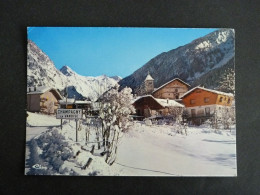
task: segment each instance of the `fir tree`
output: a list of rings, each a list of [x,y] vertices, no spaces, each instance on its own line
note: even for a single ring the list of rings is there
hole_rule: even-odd
[[[229,93],[235,94],[235,74],[234,69],[228,68],[230,69],[227,69],[221,77],[221,79],[219,83],[219,88],[217,88],[221,91]]]

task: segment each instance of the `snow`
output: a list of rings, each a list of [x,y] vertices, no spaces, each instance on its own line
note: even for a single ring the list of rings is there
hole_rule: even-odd
[[[50,90],[51,88],[52,87],[43,86],[39,86],[41,87],[36,87],[36,91],[34,91],[34,87],[27,87],[27,94],[29,91],[29,94],[43,93]]]
[[[236,131],[234,126],[231,131],[227,130],[220,130],[216,131],[206,126],[195,127],[192,126],[187,128],[188,136],[176,133],[174,126],[168,125],[155,125],[153,124],[145,125],[145,122],[134,122],[127,132],[123,134],[118,147],[118,154],[115,163],[110,167],[105,161],[105,157],[100,156],[102,150],[95,149],[93,156],[90,151],[93,144],[97,146],[95,139],[95,126],[88,126],[87,123],[91,123],[93,119],[83,120],[79,122],[80,130],[78,133],[78,142],[75,142],[76,138],[76,124],[74,120],[64,120],[62,131],[58,125],[60,125],[60,120],[55,119],[55,116],[49,116],[36,113],[30,113],[27,122],[32,127],[26,127],[27,134],[35,130],[37,135],[30,138],[33,140],[38,140],[39,143],[44,142],[43,146],[39,146],[36,150],[40,154],[45,152],[42,147],[49,143],[45,141],[51,139],[58,143],[67,143],[66,150],[62,151],[65,156],[72,153],[75,158],[70,158],[61,162],[55,160],[56,165],[62,163],[58,171],[53,172],[49,168],[45,174],[60,175],[77,175],[140,176],[237,176],[236,161]],[[85,145],[85,134],[89,129],[90,135],[89,145]],[[81,168],[87,163],[89,158],[93,158],[91,164],[85,170]],[[26,159],[30,161],[28,153]],[[40,127],[42,131],[37,132]],[[81,152],[76,156],[77,151]]]
[[[145,81],[148,80],[154,80],[149,73],[145,79]]]
[[[196,86],[198,87],[195,87],[188,91],[179,98],[182,98],[189,94],[193,91],[197,89],[200,89],[214,93],[222,95],[231,96],[231,97],[235,96],[231,93],[227,93],[223,92],[210,89],[209,89],[202,87]]]
[[[39,113],[26,112],[28,113],[27,122],[28,122],[30,126],[55,126],[60,125],[60,119],[56,119],[55,116],[51,115],[47,115]]]
[[[75,99],[73,98],[67,98],[67,101],[66,98],[65,98],[61,100],[59,100],[60,105],[61,104],[67,104],[65,103],[69,104],[73,104],[75,101]]]
[[[129,130],[128,135],[123,138],[119,147],[118,156],[118,161],[121,164],[127,164],[139,169],[133,168],[125,171],[127,175],[150,176],[164,175],[183,176],[236,176],[236,141],[235,136],[227,132],[220,134],[206,128],[188,127],[188,136],[177,134],[172,131],[172,127],[166,125],[164,126],[151,126],[141,125],[139,122],[138,130]],[[141,170],[140,169],[149,169],[150,171]]]
[[[155,98],[157,102],[158,102],[164,107],[183,107],[185,106],[179,103],[174,100],[161,99]]]

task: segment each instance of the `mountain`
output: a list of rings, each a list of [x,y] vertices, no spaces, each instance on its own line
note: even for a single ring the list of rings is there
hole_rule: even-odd
[[[123,79],[121,78],[123,77],[117,76],[113,76],[109,77],[117,81],[118,82]]]
[[[59,90],[64,95],[66,87],[68,92],[68,97],[73,98],[75,94],[76,99],[84,99],[86,98],[95,101],[101,95],[106,91],[115,85],[120,77],[114,79],[104,75],[95,77],[87,76],[83,76],[78,74],[69,67],[64,65],[59,71],[55,66],[48,56],[34,43],[30,40],[28,40],[27,57],[27,87],[38,86],[46,86],[53,87]]]
[[[84,97],[87,97],[92,100],[95,100],[106,91],[114,86],[117,82],[115,79],[108,77],[105,75],[103,75],[95,77],[86,76],[82,76],[73,71],[72,69],[67,66],[63,66],[60,70],[61,73],[63,73],[67,80],[68,84],[69,95],[70,94],[76,95],[77,97],[81,96],[76,94],[78,93],[80,94]],[[73,88],[70,87],[73,86]],[[76,91],[77,93],[74,92]]]
[[[62,90],[66,84],[66,80],[63,74],[58,70],[55,68],[54,64],[46,54],[41,50],[40,50],[38,46],[30,40],[28,40],[27,53],[27,87],[38,86],[47,86],[54,87],[58,89]]]
[[[144,65],[133,73],[119,82],[122,88],[126,86],[131,87],[134,91],[141,84],[149,72],[154,79],[154,86],[156,88],[169,81],[177,77],[187,82],[192,86],[199,85],[203,85],[209,88],[214,88],[218,86],[219,75],[223,73],[225,69],[232,67],[234,68],[234,29],[220,29],[195,40],[190,43],[172,50],[160,54],[149,61]]]

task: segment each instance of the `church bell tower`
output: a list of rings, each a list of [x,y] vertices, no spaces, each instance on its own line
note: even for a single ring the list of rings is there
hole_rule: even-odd
[[[154,88],[154,80],[151,76],[149,72],[148,73],[148,74],[144,82],[145,86],[145,93],[147,94],[151,94],[153,92]]]

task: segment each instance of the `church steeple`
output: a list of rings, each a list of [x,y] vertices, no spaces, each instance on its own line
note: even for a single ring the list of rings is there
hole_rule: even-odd
[[[148,74],[144,82],[145,84],[145,90],[146,94],[151,94],[153,92],[154,88],[154,80],[150,74],[148,70]]]
[[[145,81],[148,80],[154,80],[151,76],[149,72],[149,70],[146,78]]]

